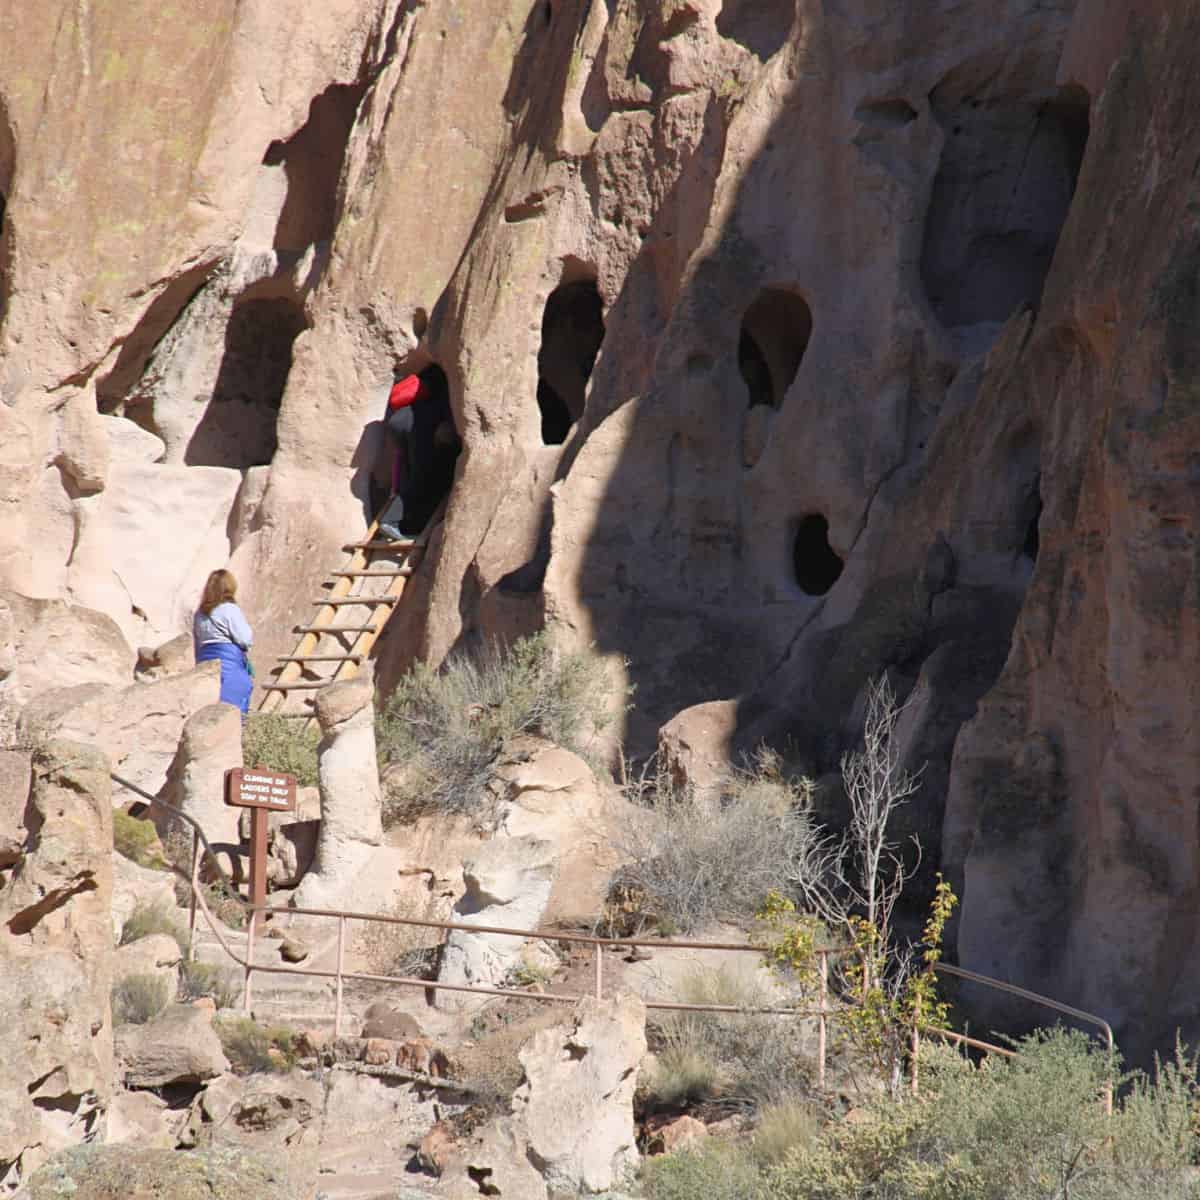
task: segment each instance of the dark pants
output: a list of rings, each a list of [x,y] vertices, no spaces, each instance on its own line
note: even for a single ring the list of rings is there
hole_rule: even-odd
[[[396,440],[392,474],[392,487],[396,496],[381,519],[390,524],[399,525],[402,520],[412,532],[419,532],[452,482],[457,446],[448,455],[445,447],[436,447],[434,435],[439,423],[450,419],[449,406],[426,398],[389,414],[385,427]]]

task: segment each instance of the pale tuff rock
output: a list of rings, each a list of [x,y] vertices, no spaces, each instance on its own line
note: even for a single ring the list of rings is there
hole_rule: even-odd
[[[214,848],[224,847],[226,852],[236,854],[240,839],[238,826],[240,809],[224,804],[224,777],[227,770],[242,766],[242,714],[234,705],[215,703],[201,708],[187,719],[160,798],[185,813],[198,823]],[[190,845],[191,828],[166,814],[162,818],[165,827],[173,828],[178,824]]]
[[[555,875],[554,844],[531,836],[494,838],[481,846],[462,866],[465,890],[449,918],[456,922],[521,929],[537,929],[545,910]],[[442,954],[438,979],[443,983],[495,987],[502,984],[509,970],[521,960],[522,938],[513,936],[456,930],[449,933]],[[439,992],[438,1005],[454,1012],[478,1007],[483,999],[468,993]]]
[[[381,884],[394,856],[386,852],[372,853],[382,839],[382,800],[377,766],[372,679],[370,671],[366,669],[352,680],[336,683],[321,691],[316,708],[322,736],[318,749],[321,820],[314,862],[293,896],[298,907],[353,907],[348,898],[357,895],[360,908],[365,900],[373,906],[379,898],[371,894],[372,880]],[[386,885],[390,892],[394,885],[394,870]]]
[[[120,1077],[127,1087],[150,1088],[171,1084],[204,1082],[230,1070],[213,1023],[212,1012],[203,1007],[186,1004],[171,1004],[148,1023],[123,1025],[116,1029],[115,1049]]]
[[[178,968],[182,958],[182,953],[175,938],[168,933],[154,933],[125,945],[117,947],[113,953],[112,968],[113,979],[117,981],[131,975],[145,975],[163,979],[168,986],[167,995],[173,997],[178,980]]]
[[[669,772],[674,783],[682,790],[690,789],[698,796],[707,796],[717,791],[727,779],[737,727],[737,704],[733,701],[712,701],[685,709],[674,717],[658,731],[658,750],[661,765]]]
[[[41,748],[33,757],[32,786],[17,829],[20,850],[0,866],[0,974],[5,982],[0,994],[0,1081],[0,1189],[13,1187],[56,1149],[100,1134],[113,1086],[113,1045],[110,1006],[111,969],[112,811],[107,763],[102,753],[87,747],[56,740]]]

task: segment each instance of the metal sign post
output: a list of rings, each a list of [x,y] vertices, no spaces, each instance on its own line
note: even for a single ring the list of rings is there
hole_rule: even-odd
[[[296,781],[294,776],[257,769],[233,768],[225,772],[225,804],[234,807],[245,807],[251,809],[249,899],[251,906],[263,906],[266,902],[266,854],[268,835],[268,812],[294,812],[296,803]]]

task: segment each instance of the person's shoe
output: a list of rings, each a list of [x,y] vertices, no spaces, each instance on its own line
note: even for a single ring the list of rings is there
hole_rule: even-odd
[[[382,522],[378,526],[377,531],[384,539],[392,541],[404,540],[404,535],[396,525],[390,523]]]

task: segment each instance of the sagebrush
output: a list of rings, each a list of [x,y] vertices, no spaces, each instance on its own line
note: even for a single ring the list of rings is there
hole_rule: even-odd
[[[651,776],[628,790],[642,811],[618,839],[617,847],[628,861],[613,878],[614,895],[629,915],[657,925],[662,933],[691,932],[715,921],[748,922],[770,892],[788,888],[800,849],[809,835],[812,788],[807,780],[785,776],[778,756],[763,749],[744,769],[732,771],[719,792],[702,796],[677,783],[667,771],[656,767]]]
[[[178,990],[178,1000],[189,1001],[205,997],[211,998],[218,1009],[234,1007],[242,989],[234,971],[216,964],[192,959],[181,963]]]
[[[298,1050],[296,1032],[287,1026],[262,1026],[249,1017],[222,1016],[213,1023],[222,1045],[222,1049],[236,1073],[249,1074],[275,1071],[286,1072],[294,1065]]]
[[[315,729],[305,728],[306,722],[292,720],[275,713],[255,713],[247,716],[243,726],[242,740],[244,765],[294,775],[299,786],[316,786],[318,782],[318,756],[319,732]]]
[[[162,933],[171,936],[179,946],[182,952],[187,952],[187,933],[170,909],[159,903],[139,902],[123,923],[118,943],[122,946],[128,945],[156,933]]]
[[[160,1013],[166,1006],[169,1000],[169,988],[165,977],[149,974],[136,973],[125,976],[112,986],[111,999],[114,1025],[147,1023]]]
[[[170,870],[156,828],[151,820],[135,817],[122,809],[113,812],[113,827],[114,849],[128,859],[145,868],[164,870]]]
[[[376,734],[381,763],[397,768],[385,773],[388,793],[385,823],[394,823],[401,814],[427,807],[486,819],[493,768],[509,746],[521,735],[535,735],[587,756],[613,718],[615,694],[606,665],[593,652],[559,650],[544,631],[505,647],[493,642],[476,653],[453,656],[437,671],[419,662],[401,681],[377,718]]]
[[[793,1126],[792,1146],[773,1132],[771,1155],[756,1154],[753,1144],[735,1150],[707,1148],[646,1162],[642,1181],[647,1200],[706,1200],[713,1196],[738,1195],[741,1200],[1100,1200],[1180,1200],[1197,1195],[1191,1172],[1198,1150],[1195,1116],[1200,1099],[1195,1060],[1182,1049],[1150,1076],[1134,1075],[1111,1117],[1105,1115],[1101,1095],[1115,1068],[1105,1049],[1078,1032],[1059,1029],[1037,1032],[1017,1044],[1018,1055],[1010,1061],[994,1055],[977,1064],[941,1046],[922,1049],[922,1095],[891,1099],[885,1092],[857,1110],[853,1120],[837,1118],[815,1131],[803,1120]]]

